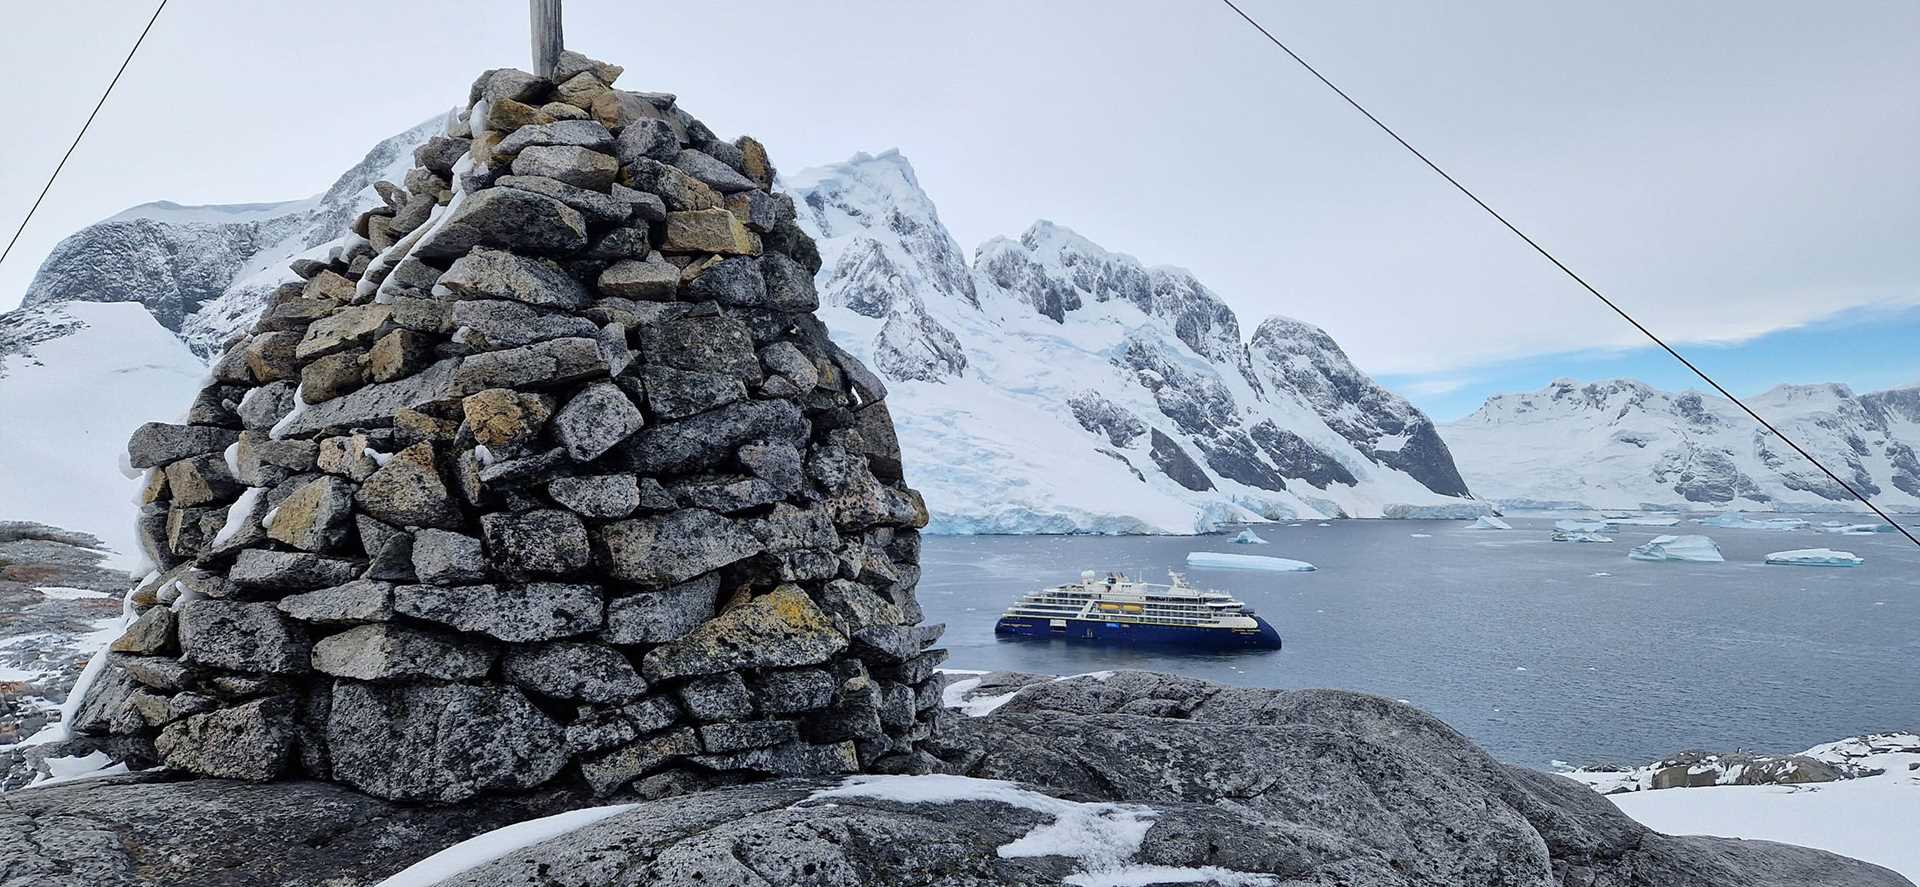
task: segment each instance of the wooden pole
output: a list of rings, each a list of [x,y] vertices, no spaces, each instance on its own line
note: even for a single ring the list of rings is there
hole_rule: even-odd
[[[536,75],[545,78],[552,76],[564,46],[562,27],[562,0],[530,0],[533,70]]]

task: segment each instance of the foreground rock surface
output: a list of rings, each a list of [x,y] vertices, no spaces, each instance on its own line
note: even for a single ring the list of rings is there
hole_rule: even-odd
[[[636,802],[632,809],[453,875],[441,884],[561,887],[761,885],[1052,885],[1066,883],[1341,885],[1539,885],[1543,887],[1912,887],[1893,872],[1825,852],[1760,841],[1660,835],[1633,822],[1603,798],[1568,779],[1500,764],[1435,718],[1390,700],[1342,691],[1242,689],[1147,672],[1118,672],[1104,680],[996,676],[948,694],[1018,692],[985,718],[946,713],[929,764],[947,775],[820,779],[717,785],[740,777],[686,770],[656,776],[608,800]],[[584,791],[549,788],[462,805],[403,806],[317,783],[171,782],[151,775],[106,778],[17,792],[0,811],[0,883],[56,887],[197,884],[369,885],[438,849],[507,823],[595,803]]]

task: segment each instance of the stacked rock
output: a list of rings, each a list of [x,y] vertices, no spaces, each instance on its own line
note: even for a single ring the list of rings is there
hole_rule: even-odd
[[[421,147],[403,186],[379,185],[385,204],[362,215],[328,261],[299,260],[251,332],[220,356],[183,424],[146,424],[129,443],[131,465],[147,470],[139,537],[156,568],[132,593],[137,618],[93,680],[72,727],[127,754],[200,774],[260,781],[299,772],[389,798],[448,800],[536,785],[576,772],[602,794],[656,771],[693,769],[785,775],[922,770],[940,692],[938,626],[923,626],[914,594],[925,505],[906,485],[883,386],[813,316],[818,255],[755,139],[721,140],[664,94],[612,90],[619,68],[568,52],[551,80],[508,69],[485,72],[444,134]]]

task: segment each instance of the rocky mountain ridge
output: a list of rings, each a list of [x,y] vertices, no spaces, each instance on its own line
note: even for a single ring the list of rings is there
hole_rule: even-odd
[[[1404,400],[1370,381],[1323,331],[1295,319],[1270,317],[1246,340],[1238,319],[1222,298],[1183,268],[1145,265],[1048,220],[1036,222],[1018,238],[995,237],[978,247],[969,268],[904,156],[890,151],[804,172],[788,180],[801,206],[800,224],[821,243],[823,315],[843,345],[901,383],[896,414],[906,450],[937,455],[916,460],[939,527],[950,531],[1196,531],[1230,520],[1332,516],[1471,516],[1486,507],[1472,501],[1432,423]],[[936,454],[981,455],[978,463]]]
[[[1846,490],[1724,398],[1693,391],[1669,392],[1626,378],[1584,384],[1563,378],[1536,392],[1496,395],[1470,416],[1440,429],[1471,485],[1485,497],[1513,504],[1578,503],[1589,507],[1863,511]],[[1911,512],[1920,509],[1920,386],[1857,395],[1846,384],[1780,385],[1746,402],[1881,507]]]
[[[894,403],[903,445],[926,474],[917,479],[943,532],[1196,532],[1226,521],[1344,516],[1469,516],[1479,512],[1432,423],[1403,399],[1370,382],[1321,330],[1291,319],[1271,318],[1243,342],[1239,321],[1221,298],[1184,269],[1146,266],[1050,222],[1037,222],[1019,237],[990,239],[968,261],[904,157],[889,151],[782,178],[798,201],[799,224],[820,243],[822,313],[837,340],[899,388]],[[138,301],[200,353],[208,355],[254,319],[269,292],[289,280],[288,258],[326,255],[329,231],[380,200],[371,184],[404,173],[406,151],[442,123],[437,119],[383,142],[324,194],[303,202],[242,207],[143,206],[74,234],[55,249],[28,293],[30,306],[73,301]]]

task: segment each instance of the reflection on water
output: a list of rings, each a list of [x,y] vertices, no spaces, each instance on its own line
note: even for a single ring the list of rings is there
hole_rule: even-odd
[[[1728,559],[1724,564],[1650,563],[1627,560],[1626,550],[1658,534],[1658,528],[1619,527],[1612,545],[1548,543],[1549,519],[1516,518],[1514,531],[1467,531],[1464,522],[1346,521],[1260,528],[1270,546],[1237,546],[1226,537],[927,537],[920,594],[929,621],[946,622],[952,667],[1064,673],[1131,667],[1181,673],[1244,686],[1349,688],[1407,700],[1435,713],[1506,760],[1543,767],[1551,760],[1644,762],[1685,748],[1791,750],[1871,730],[1920,728],[1920,551],[1893,534],[1841,537],[1806,532],[1708,529]],[[1082,569],[1118,570],[1159,583],[1195,549],[1282,556],[1314,562],[1316,573],[1188,570],[1193,584],[1229,591],[1274,624],[1286,641],[1283,651],[1187,652],[1041,639],[997,639],[991,629],[1002,608],[1033,587],[1072,581]],[[1853,570],[1766,566],[1760,560],[1769,551],[1817,546],[1846,548],[1867,559]]]

